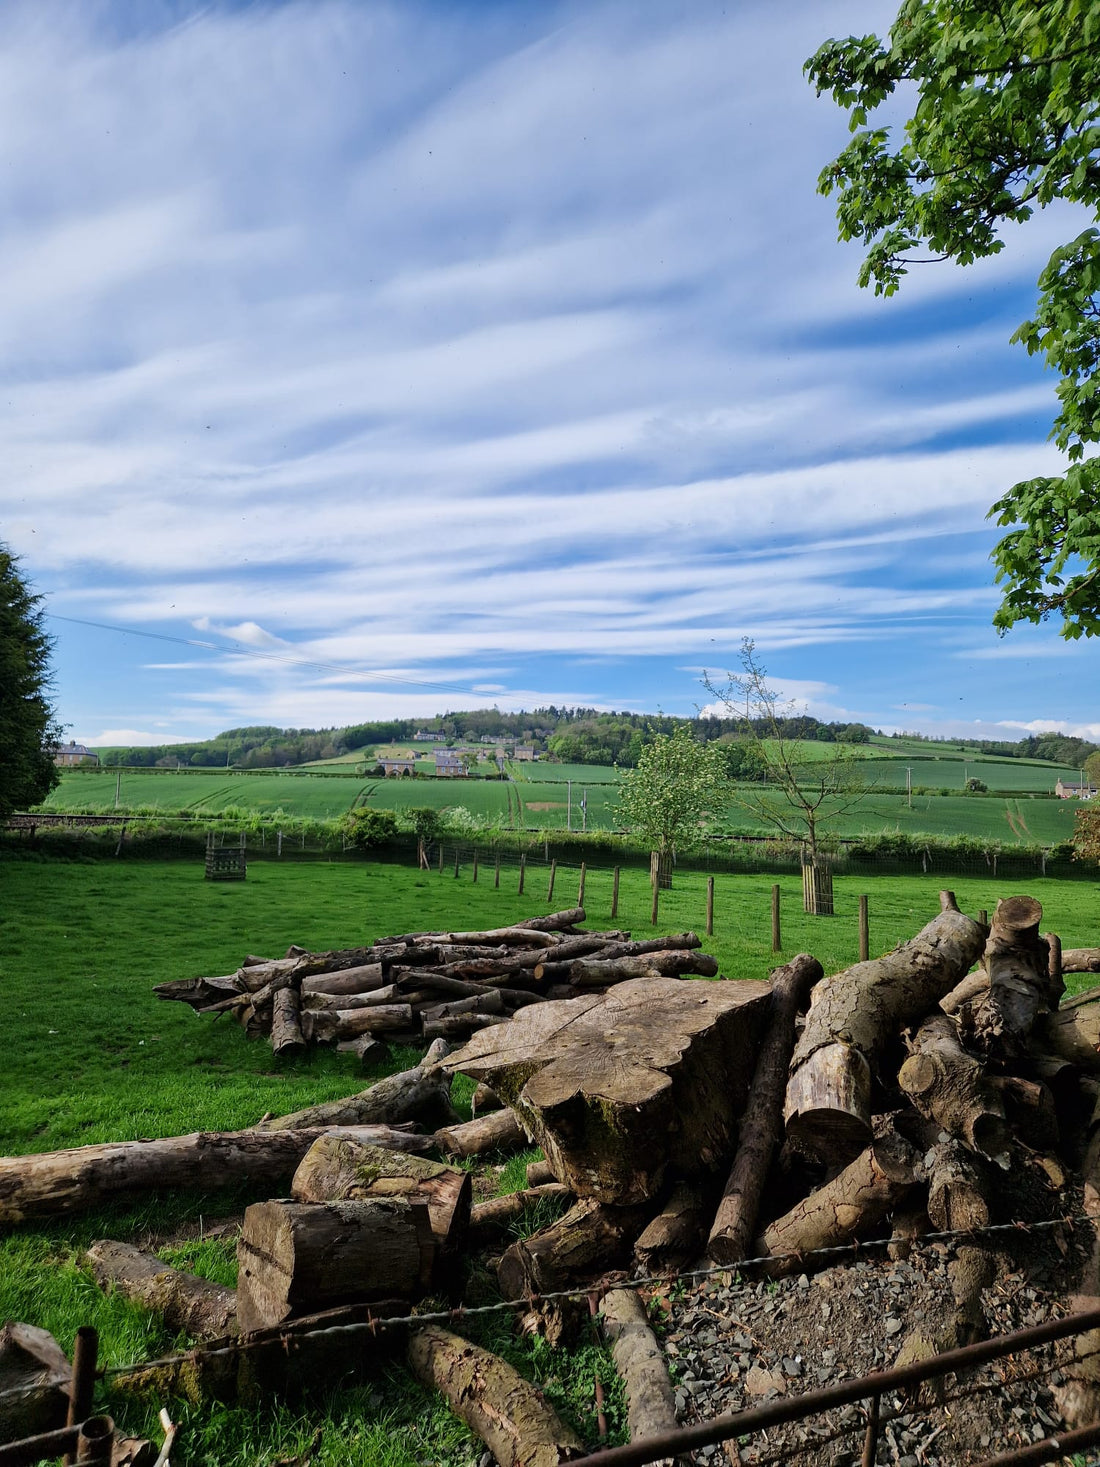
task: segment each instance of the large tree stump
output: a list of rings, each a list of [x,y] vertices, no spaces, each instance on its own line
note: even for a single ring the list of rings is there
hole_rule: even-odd
[[[419,1197],[427,1206],[431,1227],[441,1252],[463,1247],[470,1220],[471,1178],[467,1172],[422,1157],[394,1152],[338,1136],[320,1136],[307,1152],[294,1175],[291,1192],[297,1202],[311,1202],[357,1200],[394,1196]]]
[[[870,1141],[870,1078],[881,1050],[903,1028],[920,1019],[951,990],[979,956],[985,944],[985,928],[949,906],[912,939],[881,958],[863,962],[816,984],[803,1032],[794,1050],[785,1108],[787,1136],[796,1145],[831,1165],[850,1158]]]
[[[1038,934],[1043,910],[1037,899],[1017,895],[998,902],[981,962],[989,976],[988,988],[958,1010],[960,1029],[965,1038],[982,1051],[1007,1060],[1021,1055],[1039,1012],[1047,1010],[1050,994],[1049,951],[1047,942]]]
[[[37,1326],[9,1321],[0,1328],[0,1443],[65,1426],[71,1370],[68,1360],[52,1335]]]
[[[238,1320],[242,1334],[276,1325],[292,1316],[341,1303],[354,1303],[395,1297],[419,1298],[431,1284],[437,1250],[426,1203],[417,1197],[401,1196],[363,1201],[300,1203],[282,1199],[254,1204],[246,1209],[238,1250]]]
[[[688,1176],[705,1176],[726,1164],[748,1089],[753,1057],[766,1016],[769,989],[755,981],[723,985],[654,978],[630,980],[602,994],[526,1007],[507,1023],[479,1033],[444,1065],[488,1084],[514,1108],[551,1163],[557,1176],[579,1195],[625,1206],[656,1196],[670,1167]]]
[[[167,1325],[201,1339],[209,1339],[237,1333],[235,1291],[170,1266],[155,1256],[123,1242],[101,1239],[89,1247],[87,1257],[97,1283],[104,1289],[111,1288],[162,1315]]]
[[[775,1150],[783,1131],[783,1102],[789,1061],[794,1042],[796,1016],[806,1005],[811,988],[824,974],[820,963],[809,954],[801,954],[771,974],[771,997],[768,1028],[758,1056],[749,1097],[741,1125],[737,1153],[710,1231],[706,1253],[716,1262],[733,1263],[745,1257],[755,1228],[761,1194]]]
[[[203,1132],[154,1140],[99,1144],[67,1150],[0,1159],[0,1223],[11,1224],[47,1216],[91,1210],[120,1197],[132,1198],[150,1191],[170,1192],[185,1188],[210,1190],[247,1181],[278,1183],[290,1177],[313,1142],[329,1127],[313,1127],[283,1132],[254,1129],[237,1132]],[[351,1129],[359,1138],[394,1149],[421,1151],[430,1148],[430,1139],[382,1125]]]
[[[413,1372],[421,1382],[442,1392],[450,1407],[486,1444],[499,1467],[557,1467],[585,1456],[585,1450],[578,1438],[560,1421],[540,1391],[498,1357],[437,1326],[429,1325],[416,1330],[409,1338],[408,1359]]]

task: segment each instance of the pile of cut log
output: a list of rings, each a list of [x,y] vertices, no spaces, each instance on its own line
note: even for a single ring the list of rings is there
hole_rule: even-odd
[[[316,953],[292,946],[284,958],[271,961],[249,955],[234,974],[166,982],[154,989],[160,998],[183,1001],[202,1014],[232,1013],[250,1034],[268,1034],[276,1055],[300,1054],[310,1043],[333,1043],[370,1061],[380,1056],[384,1040],[406,1043],[466,1039],[476,1031],[501,1024],[525,1005],[590,993],[635,977],[697,975],[714,978],[719,970],[714,958],[699,951],[702,942],[693,932],[634,942],[626,931],[581,932],[585,909],[576,908],[489,931],[416,933],[384,938],[366,947]]]

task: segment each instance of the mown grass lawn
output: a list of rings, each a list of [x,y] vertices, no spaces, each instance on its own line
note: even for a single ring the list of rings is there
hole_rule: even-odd
[[[322,1052],[281,1062],[228,1021],[196,1017],[186,1006],[157,1001],[151,986],[168,978],[232,971],[247,952],[279,956],[291,942],[316,949],[353,945],[400,931],[498,925],[547,910],[545,871],[528,870],[526,895],[517,894],[515,868],[505,868],[498,891],[483,868],[481,880],[369,863],[251,863],[246,883],[206,883],[199,862],[64,860],[0,859],[0,978],[8,1006],[0,1148],[14,1155],[105,1140],[248,1126],[266,1111],[282,1112],[360,1089],[381,1071],[362,1073],[348,1057]],[[270,1463],[304,1449],[318,1424],[324,1429],[317,1467],[351,1464],[476,1464],[481,1447],[391,1359],[355,1388],[330,1391],[304,1405],[266,1406],[262,1411],[172,1404],[186,1430],[174,1461],[225,1467]],[[0,1242],[0,1319],[20,1319],[49,1328],[67,1350],[80,1323],[97,1325],[108,1365],[154,1357],[177,1344],[152,1315],[101,1293],[80,1267],[80,1250],[97,1235],[140,1239],[224,1216],[249,1198],[193,1195],[146,1198],[130,1208],[10,1231]],[[937,880],[917,877],[837,878],[835,918],[802,915],[799,877],[780,877],[784,953],[770,952],[771,874],[716,877],[715,936],[707,943],[728,978],[758,977],[797,951],[815,951],[829,972],[856,960],[858,895],[868,893],[873,953],[911,935],[938,911]],[[484,1327],[487,1340],[540,1382],[592,1441],[592,1371],[602,1372],[617,1417],[610,1363],[594,1345],[572,1353],[514,1340],[502,1318]],[[1035,880],[1027,888],[1045,904],[1045,927],[1059,932],[1067,946],[1094,945],[1100,934],[1100,895],[1094,882]],[[658,931],[704,930],[705,875],[679,872],[661,900]],[[236,1278],[232,1236],[186,1242],[162,1255],[232,1285]],[[623,870],[617,922],[638,936],[652,935],[646,873]],[[957,879],[954,886],[963,910],[990,909],[1015,888],[994,880]],[[611,872],[589,871],[586,893],[590,927],[610,927]],[[129,1430],[156,1435],[155,1407],[113,1395],[102,1401]],[[559,869],[553,906],[569,906],[576,897],[576,870]],[[502,1176],[503,1187],[521,1185],[522,1169],[514,1164]],[[471,1085],[459,1080],[455,1099],[467,1104]],[[394,1054],[392,1069],[416,1058],[408,1051]]]

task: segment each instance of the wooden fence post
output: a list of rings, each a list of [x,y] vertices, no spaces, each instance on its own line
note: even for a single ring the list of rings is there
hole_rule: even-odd
[[[460,869],[460,849],[458,845],[456,845],[455,850],[454,869],[453,873],[455,878],[458,878]]]
[[[556,875],[556,859],[551,862],[546,902],[551,903],[553,899],[554,888]]]
[[[500,867],[501,865],[499,852],[497,852],[495,861],[494,876],[494,888],[499,890],[500,882]]]
[[[782,952],[780,921],[780,884],[773,884],[772,888],[771,907],[772,945],[773,952]]]
[[[478,853],[476,848],[473,855],[472,872],[472,882],[476,884],[478,879]]]
[[[706,933],[709,937],[713,935],[714,882],[714,876],[709,876],[707,880],[706,909]]]
[[[583,907],[585,898],[586,874],[586,863],[582,861],[580,871],[577,902],[577,907]]]
[[[613,872],[613,887],[611,908],[610,915],[611,919],[615,919],[618,914],[618,908],[620,877],[620,868],[616,866]]]
[[[654,879],[652,888],[651,924],[655,926],[658,921],[659,893],[660,888],[658,882]]]
[[[526,860],[525,854],[521,853],[519,867],[518,894],[522,895],[524,892],[525,876]]]
[[[442,874],[444,863],[444,846],[442,840],[440,842],[438,860],[438,868],[439,874]]]
[[[869,961],[869,923],[868,900],[867,895],[860,895],[859,900],[859,961],[864,962]]]

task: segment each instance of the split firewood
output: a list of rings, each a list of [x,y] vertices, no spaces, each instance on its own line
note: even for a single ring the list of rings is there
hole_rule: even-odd
[[[274,1054],[287,1057],[299,1054],[304,1051],[306,1043],[300,1020],[300,1002],[298,992],[290,987],[281,990],[276,994],[273,1004],[271,1039]]]
[[[184,1188],[216,1189],[248,1181],[278,1183],[291,1176],[311,1144],[329,1126],[315,1126],[285,1131],[259,1127],[237,1132],[203,1132],[160,1139],[90,1145],[74,1149],[0,1159],[0,1224],[11,1224],[42,1217],[87,1211],[122,1197],[129,1199],[147,1192],[169,1192]],[[392,1149],[424,1152],[431,1144],[430,1138],[385,1125],[352,1128],[358,1137]]]
[[[440,1390],[452,1410],[484,1441],[499,1467],[557,1467],[585,1456],[585,1449],[572,1431],[561,1422],[540,1391],[498,1357],[437,1326],[430,1324],[411,1333],[407,1352],[410,1367],[422,1384]]]
[[[960,1138],[971,1150],[990,1157],[1004,1153],[1007,1141],[1004,1105],[1001,1096],[988,1079],[984,1065],[962,1048],[954,1021],[945,1014],[933,1015],[924,1021],[910,1039],[910,1054],[899,1070],[898,1084],[920,1113],[949,1134]]]
[[[351,1039],[364,1034],[394,1034],[408,1029],[414,1023],[411,1005],[399,1003],[348,1009],[326,1010],[305,1010],[301,1015],[302,1031],[308,1041],[322,1043]]]
[[[430,1124],[457,1119],[450,1101],[451,1075],[437,1067],[439,1059],[447,1047],[442,1040],[442,1050],[432,1047],[416,1067],[384,1078],[356,1095],[318,1105],[261,1123],[256,1129],[266,1132],[300,1129],[304,1127],[358,1125],[384,1120],[387,1124],[414,1121]]]
[[[1100,1072],[1100,989],[1091,989],[1063,1002],[1054,1013],[1040,1015],[1037,1021],[1034,1037],[1038,1048],[1062,1058],[1092,1073]]]
[[[745,1257],[754,1233],[761,1195],[773,1156],[783,1132],[783,1105],[788,1067],[794,1043],[796,1015],[805,1009],[812,986],[824,976],[821,964],[809,954],[801,954],[771,974],[769,1023],[757,1059],[744,1116],[741,1121],[737,1153],[708,1236],[707,1255],[715,1261],[733,1263]]]
[[[794,1051],[785,1104],[787,1137],[830,1165],[850,1157],[871,1140],[870,1077],[880,1052],[900,1030],[921,1019],[955,986],[984,949],[985,928],[945,903],[945,909],[910,940],[883,957],[863,962],[816,984],[803,1031]]]
[[[653,1209],[648,1206],[613,1207],[588,1197],[578,1201],[561,1219],[546,1229],[510,1246],[497,1265],[497,1278],[504,1299],[519,1299],[526,1295],[553,1292],[625,1264],[629,1256],[631,1244]]]
[[[1038,1014],[1049,1009],[1049,948],[1038,932],[1043,910],[1040,903],[1032,897],[1020,896],[1000,900],[994,914],[981,961],[990,978],[988,988],[958,1010],[957,1017],[963,1037],[980,1050],[1003,1059],[1012,1059],[1022,1054]]]
[[[500,1235],[512,1221],[520,1217],[530,1208],[542,1201],[562,1201],[573,1196],[568,1188],[557,1182],[549,1182],[474,1204],[470,1213],[470,1239],[475,1247]]]
[[[86,1255],[97,1283],[104,1289],[112,1289],[162,1315],[167,1325],[174,1330],[182,1330],[197,1338],[208,1339],[237,1334],[235,1291],[170,1266],[160,1259],[129,1244],[112,1240],[99,1240],[90,1246]]]
[[[297,1202],[357,1201],[380,1197],[401,1196],[420,1198],[427,1206],[430,1224],[440,1250],[456,1250],[463,1245],[470,1221],[471,1177],[467,1172],[418,1156],[398,1153],[340,1136],[321,1136],[309,1149],[294,1175],[290,1193]]]
[[[528,1144],[528,1138],[519,1118],[512,1109],[504,1109],[482,1115],[466,1123],[460,1123],[437,1130],[433,1138],[434,1143],[447,1154],[459,1159],[495,1151],[516,1150]]]
[[[702,1251],[713,1202],[713,1193],[697,1182],[678,1181],[674,1184],[670,1195],[661,1208],[650,1220],[635,1240],[633,1254],[635,1262],[647,1275],[673,1271],[697,1259]]]
[[[1100,947],[1077,949],[1063,949],[1061,956],[1062,972],[1083,972],[1100,973]]]
[[[768,986],[750,981],[724,985],[657,979],[628,980],[605,993],[522,1008],[508,1023],[480,1032],[444,1064],[488,1084],[516,1110],[560,1179],[578,1194],[626,1206],[659,1194],[672,1157],[687,1175],[713,1173],[726,1159],[748,1091],[752,1060],[766,1016]]]
[[[610,1344],[613,1361],[626,1389],[629,1439],[632,1444],[675,1430],[677,1426],[674,1395],[665,1358],[650,1327],[644,1304],[634,1290],[624,1288],[609,1290],[600,1304],[600,1317],[604,1334]]]
[[[37,1326],[9,1321],[0,1328],[0,1442],[8,1442],[64,1426],[66,1422],[71,1374],[69,1361],[51,1334]]]
[[[659,951],[639,956],[616,958],[605,961],[597,959],[579,959],[570,964],[567,977],[570,983],[579,988],[607,987],[633,978],[670,977],[694,974],[712,978],[718,974],[718,962],[708,954],[676,951]]]
[[[238,1320],[242,1334],[276,1325],[294,1315],[338,1303],[361,1302],[398,1296],[415,1299],[431,1286],[438,1251],[425,1201],[415,1196],[394,1196],[361,1201],[302,1203],[281,1199],[253,1204],[246,1209],[238,1246]]]
[[[878,1139],[830,1181],[768,1226],[754,1247],[758,1254],[792,1255],[778,1258],[768,1271],[777,1274],[819,1266],[829,1266],[835,1259],[816,1260],[799,1256],[850,1242],[880,1222],[913,1191],[920,1178],[920,1158],[915,1148],[898,1133],[887,1133]]]

